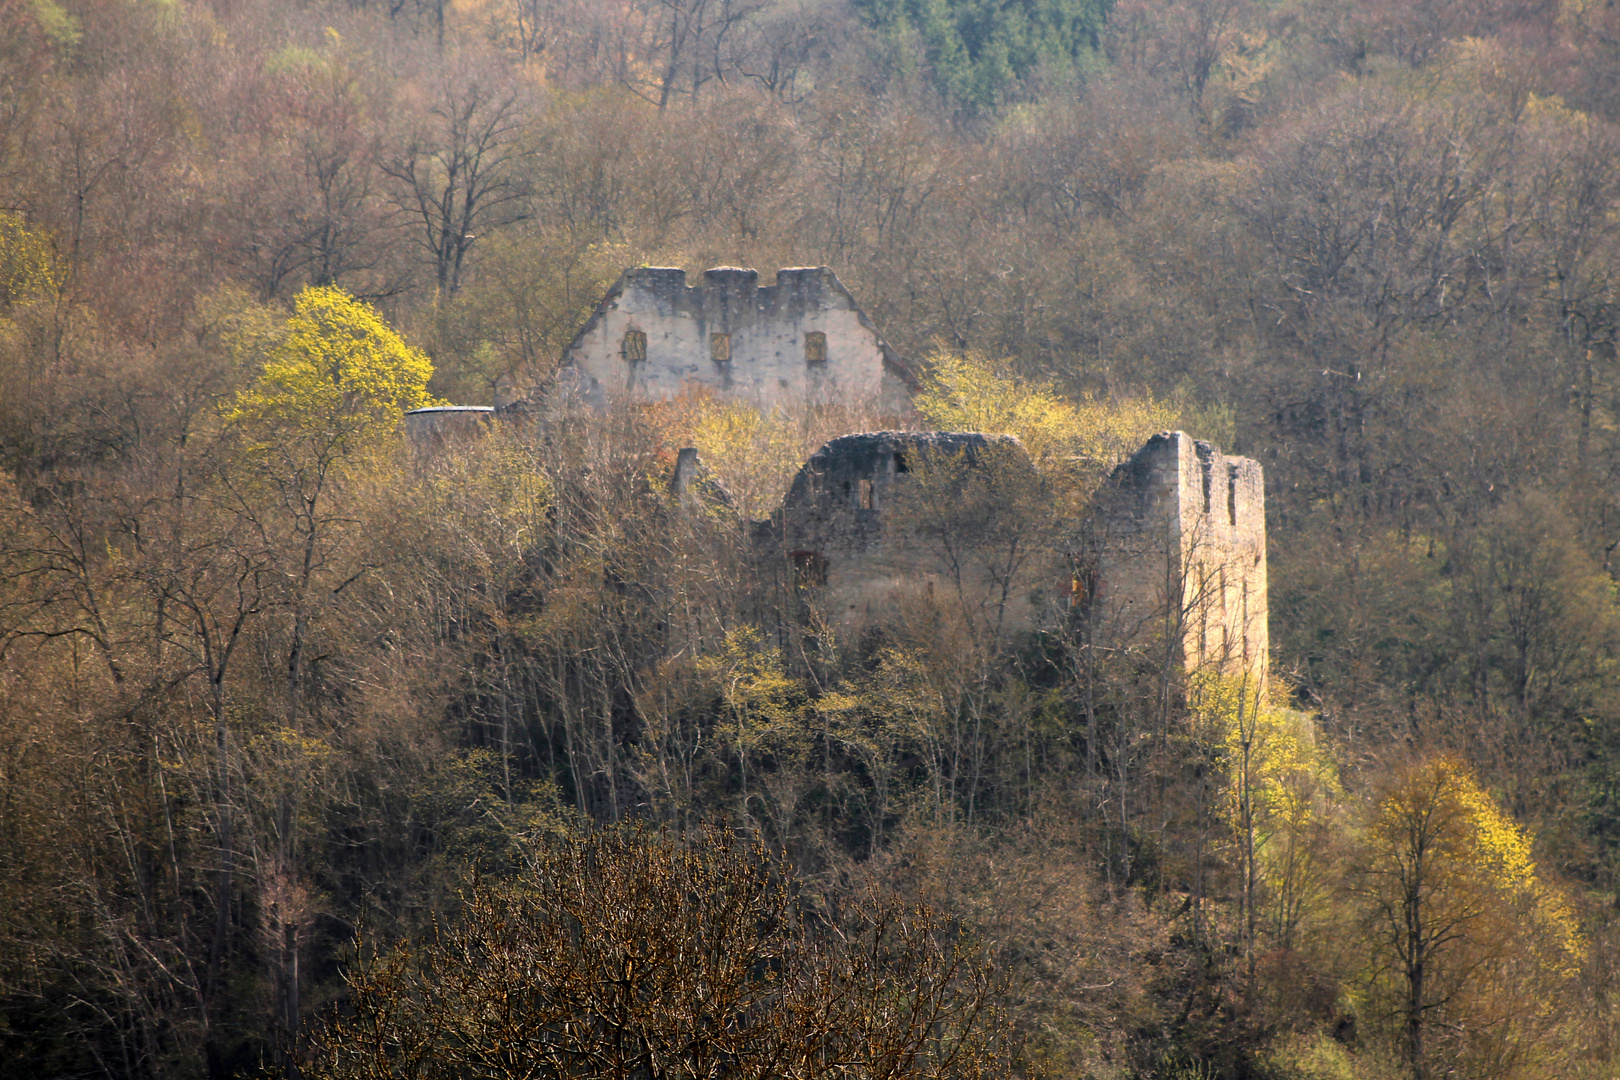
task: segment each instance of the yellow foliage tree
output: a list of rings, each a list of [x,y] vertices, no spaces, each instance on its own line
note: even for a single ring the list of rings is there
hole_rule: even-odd
[[[53,244],[47,232],[29,225],[16,215],[0,212],[0,305],[9,306],[32,299],[52,296],[60,289],[61,281]]]
[[[843,434],[872,429],[873,417],[863,410],[841,405],[779,404],[766,408],[744,401],[723,398],[706,389],[694,388],[663,401],[643,406],[643,414],[667,448],[695,447],[715,478],[729,490],[743,519],[767,517],[779,504],[800,467],[822,444]]]
[[[739,509],[746,517],[767,517],[781,499],[797,470],[815,448],[806,448],[790,420],[780,408],[767,412],[747,403],[712,400],[696,417],[691,430],[692,443],[737,500]]]
[[[1077,465],[1099,474],[1138,448],[1153,433],[1176,426],[1176,411],[1149,396],[1104,402],[1089,394],[1076,401],[1062,396],[1049,381],[1030,381],[1009,373],[982,353],[955,354],[941,350],[927,358],[927,374],[914,403],[928,425],[937,430],[1009,433],[1018,436],[1038,466]]]
[[[721,654],[699,660],[698,669],[719,689],[720,702],[718,740],[729,745],[738,765],[743,806],[748,806],[751,762],[767,756],[787,761],[802,757],[804,752],[803,693],[797,683],[786,675],[780,652],[767,646],[756,630],[747,627],[728,633]]]
[[[288,604],[295,613],[294,642],[289,666],[288,724],[296,722],[304,643],[311,612],[313,581],[331,571],[343,534],[333,500],[341,483],[397,436],[404,411],[431,403],[426,387],[433,370],[425,355],[407,345],[370,306],[335,287],[308,287],[296,298],[294,312],[279,338],[268,343],[250,334],[245,346],[262,351],[265,357],[258,382],[238,395],[226,418],[239,441],[234,461],[220,463],[233,471],[228,488],[240,497],[238,512],[254,520],[265,536],[285,535],[283,543],[273,543],[291,594]]]
[[[433,404],[426,387],[433,369],[426,355],[404,343],[373,308],[337,287],[307,287],[295,300],[294,312],[280,340],[269,348],[260,378],[255,385],[238,397],[230,419],[277,440],[290,436],[343,454],[365,449],[382,436],[397,432],[404,411]]]
[[[1479,785],[1464,763],[1441,755],[1396,771],[1371,801],[1351,877],[1353,892],[1360,898],[1366,943],[1365,987],[1373,1018],[1384,1020],[1414,1080],[1440,1075],[1536,1077],[1561,1075],[1552,1035],[1566,1018],[1563,1008],[1584,952],[1583,940],[1568,904],[1538,875],[1527,836]]]
[[[1210,671],[1198,673],[1189,685],[1188,700],[1200,730],[1207,732],[1226,771],[1223,812],[1236,834],[1243,938],[1252,978],[1259,931],[1265,931],[1277,948],[1291,950],[1297,946],[1301,923],[1322,904],[1329,882],[1330,814],[1342,793],[1334,760],[1317,741],[1312,723],[1304,714],[1267,703],[1248,677],[1222,676]]]
[[[62,265],[57,259],[54,239],[48,231],[33,226],[14,214],[0,211],[0,394],[14,401],[29,401],[38,392],[34,381],[40,377],[47,357],[57,351],[46,344],[58,340],[69,323],[59,302],[66,279]]]
[[[261,562],[268,597],[284,629],[285,700],[279,745],[307,748],[303,707],[310,643],[334,598],[367,568],[355,561],[354,511],[345,502],[346,490],[396,441],[404,411],[431,403],[426,388],[433,367],[423,354],[407,345],[370,306],[335,287],[308,287],[296,298],[293,314],[279,333],[266,333],[261,320],[246,318],[233,328],[234,346],[244,360],[264,356],[258,381],[238,395],[226,414],[229,452],[218,463],[223,489],[234,511],[263,543]],[[275,1015],[287,1031],[296,1031],[300,1016],[297,942],[309,912],[300,898],[308,894],[298,869],[299,808],[313,760],[301,749],[276,765],[271,834],[260,880],[281,919],[270,964],[276,972]]]

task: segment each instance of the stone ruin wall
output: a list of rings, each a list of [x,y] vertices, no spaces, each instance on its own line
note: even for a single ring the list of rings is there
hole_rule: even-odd
[[[892,416],[909,416],[915,382],[829,268],[779,269],[775,285],[760,287],[756,270],[709,269],[694,288],[680,269],[643,267],[624,271],[564,355],[552,408],[574,399],[599,408],[619,399],[663,400],[694,384],[765,406],[792,402],[861,404]],[[1074,570],[1043,566],[1037,573],[1052,577],[1045,594],[1083,612],[1100,640],[1119,645],[1158,644],[1187,672],[1209,666],[1263,683],[1269,659],[1263,476],[1256,461],[1224,454],[1182,432],[1163,432],[1116,470],[1087,521],[1075,523]],[[971,457],[997,445],[1023,448],[1011,436],[970,433],[875,432],[828,442],[801,470],[774,521],[756,537],[780,558],[789,577],[814,586],[825,615],[846,625],[890,617],[909,606],[925,612],[945,580],[936,551],[900,523],[915,478],[905,464],[938,452]],[[405,419],[412,446],[423,452],[481,431],[493,415],[534,408],[501,384],[496,408],[446,407],[418,410]],[[698,481],[699,463],[684,450],[675,485],[687,503],[713,484]],[[1009,606],[1010,622],[1033,626],[1039,614],[1031,589]],[[962,594],[991,592],[994,582],[964,580]]]
[[[607,294],[564,355],[564,371],[572,371],[572,392],[598,408],[622,396],[660,401],[693,384],[765,406],[787,402],[867,404],[886,415],[901,416],[910,410],[911,377],[829,267],[779,269],[775,285],[760,287],[755,269],[718,268],[705,271],[701,285],[688,287],[685,271],[677,268],[629,268]]]
[[[1268,592],[1263,472],[1255,460],[1227,455],[1179,431],[1158,434],[1116,471],[1089,528],[1095,578],[1090,599],[1094,619],[1107,637],[1122,641],[1156,638],[1174,653],[1186,671],[1212,667],[1230,676],[1246,675],[1262,686],[1269,663]]]
[[[1189,672],[1209,667],[1231,676],[1249,676],[1262,692],[1269,659],[1263,474],[1256,461],[1226,454],[1179,431],[1158,434],[1114,473],[1090,518],[1073,526],[1082,568],[1071,585],[1066,568],[1039,566],[1005,611],[1008,627],[1032,628],[1043,616],[1037,593],[1052,601],[1069,591],[1105,647],[1165,648],[1167,661]],[[962,455],[970,464],[990,448],[1011,448],[1023,459],[1022,446],[1009,435],[881,432],[843,437],[827,444],[802,468],[785,500],[774,539],[798,583],[813,586],[819,609],[833,622],[853,627],[958,598],[932,543],[908,530],[907,507],[915,501],[916,465],[932,454]],[[984,603],[996,584],[967,577],[964,590],[970,603]]]
[[[956,594],[957,582],[946,574],[936,546],[906,527],[923,511],[916,499],[919,472],[933,462],[948,462],[959,458],[971,467],[988,452],[1009,453],[1028,465],[1022,445],[1013,436],[972,433],[877,432],[845,436],[825,444],[796,475],[776,523],[783,552],[797,583],[814,587],[822,613],[829,619],[847,626],[870,623],[946,600],[982,605],[993,602],[994,586],[969,566],[963,577],[961,597]],[[1029,622],[1028,596],[1013,596],[1009,615],[1014,622]]]

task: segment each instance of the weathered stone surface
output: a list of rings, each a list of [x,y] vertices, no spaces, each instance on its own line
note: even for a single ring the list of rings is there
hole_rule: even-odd
[[[727,488],[701,460],[697,448],[688,447],[679,450],[676,463],[668,485],[669,492],[684,510],[690,511],[701,506],[713,510],[735,511],[735,501]]]
[[[693,384],[766,405],[787,402],[864,404],[894,416],[908,412],[914,380],[829,267],[779,269],[775,285],[760,287],[756,270],[724,267],[706,270],[699,286],[688,286],[684,269],[645,267],[625,270],[565,352],[558,385],[563,395],[600,408],[618,398],[664,399]]]
[[[1268,666],[1268,588],[1263,472],[1255,460],[1227,455],[1179,430],[1158,434],[1115,471],[1087,529],[1096,563],[1092,616],[1114,639],[1139,640],[1150,635],[1164,642],[1187,672],[1210,666],[1228,675],[1246,675],[1262,686]]]
[[[982,433],[881,431],[843,436],[824,445],[800,468],[779,511],[751,528],[759,556],[776,561],[826,618],[849,629],[904,614],[924,618],[947,603],[989,632],[1050,627],[1055,619],[1085,619],[1103,647],[1163,648],[1165,660],[1189,672],[1207,668],[1248,679],[1263,694],[1269,660],[1268,579],[1262,469],[1252,459],[1230,456],[1179,431],[1161,432],[1115,470],[1085,521],[1062,522],[1043,514],[1041,481],[1021,443],[1014,436]],[[735,513],[732,499],[690,447],[679,452],[668,490],[684,512]],[[406,414],[407,435],[419,451],[484,430],[495,409],[440,406]],[[1055,559],[1016,564],[1016,549],[1037,531]]]
[[[993,600],[980,567],[970,559],[946,567],[941,558],[942,531],[955,527],[947,490],[925,490],[924,483],[950,483],[964,471],[984,468],[993,457],[998,469],[1033,470],[1022,444],[1012,436],[975,433],[887,432],[846,435],[823,446],[796,475],[779,516],[781,549],[801,583],[815,587],[825,613],[843,624],[859,623],[892,615],[906,601],[934,596],[937,590],[948,590],[954,602],[980,606]],[[1027,617],[1027,596],[1016,597],[1014,619]]]
[[[1262,468],[1178,431],[1161,432],[1114,472],[1087,521],[1062,523],[1041,517],[1040,484],[1020,443],[1008,435],[881,431],[844,436],[825,445],[802,467],[777,515],[753,527],[761,555],[776,560],[831,619],[848,626],[950,601],[997,632],[1057,617],[1084,618],[1107,647],[1153,645],[1188,672],[1205,668],[1248,677],[1262,690],[1269,660],[1266,543]],[[791,402],[865,404],[896,415],[908,415],[914,382],[830,268],[780,269],[775,286],[760,287],[756,270],[715,267],[691,288],[682,269],[627,269],[570,346],[548,404],[521,402],[507,379],[497,387],[498,411],[470,406],[417,410],[406,417],[407,435],[419,451],[483,428],[492,411],[515,421],[564,409],[572,402],[601,407],[616,400],[668,398],[692,384],[766,405]],[[689,449],[681,451],[670,489],[684,509],[732,510],[731,500]],[[1067,546],[1063,565],[1014,565],[1020,527],[1045,531],[1045,550]],[[946,465],[946,488],[922,483],[927,464]],[[964,506],[952,507],[950,483],[957,483]],[[1054,523],[1070,530],[1051,545]]]
[[[1256,461],[1228,455],[1181,432],[1161,432],[1115,471],[1087,520],[1056,524],[1056,541],[1075,556],[1080,566],[1030,563],[1008,574],[1005,544],[1022,530],[1054,532],[1027,497],[997,489],[1010,485],[1038,495],[1039,484],[1025,484],[1019,470],[1033,470],[1020,443],[1010,436],[969,433],[878,432],[841,437],[825,445],[801,469],[763,542],[785,559],[799,584],[811,589],[824,615],[846,626],[858,626],[935,602],[958,604],[997,629],[1032,629],[1045,618],[1085,618],[1106,647],[1163,647],[1170,662],[1189,672],[1209,667],[1229,675],[1247,675],[1262,691],[1269,658],[1263,474]],[[995,469],[974,492],[963,486],[965,505],[955,514],[947,489],[923,487],[931,462],[936,480],[943,462],[966,472]],[[1022,515],[1010,521],[987,520],[996,513]]]

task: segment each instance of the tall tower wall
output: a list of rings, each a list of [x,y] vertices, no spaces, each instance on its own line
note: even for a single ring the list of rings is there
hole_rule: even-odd
[[[1212,669],[1263,684],[1268,663],[1267,572],[1263,472],[1254,460],[1225,454],[1181,431],[1159,433],[1115,472],[1090,528],[1095,562],[1092,616],[1105,633],[1122,641],[1156,640],[1186,671]]]

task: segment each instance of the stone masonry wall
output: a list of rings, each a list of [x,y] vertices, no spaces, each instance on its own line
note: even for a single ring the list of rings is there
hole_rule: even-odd
[[[1268,665],[1267,563],[1262,469],[1254,460],[1226,455],[1180,431],[1158,434],[1116,471],[1089,529],[1095,568],[1091,616],[1108,637],[1121,641],[1155,638],[1189,671],[1211,667],[1229,675],[1248,675],[1262,685]]]
[[[797,474],[776,521],[782,551],[800,584],[813,586],[824,615],[846,626],[891,617],[906,606],[937,602],[968,606],[987,626],[1028,622],[1029,590],[1016,590],[1006,604],[983,571],[987,552],[974,550],[974,537],[952,536],[952,553],[944,551],[943,532],[957,526],[954,484],[970,470],[993,468],[1010,477],[1034,469],[1020,442],[1012,436],[971,433],[877,432],[840,437],[822,447]]]
[[[673,268],[626,269],[565,353],[564,370],[571,373],[574,393],[598,408],[619,397],[662,400],[693,384],[767,405],[790,401],[863,403],[873,405],[886,414],[901,415],[909,409],[911,377],[830,268],[779,269],[775,285],[761,287],[754,269],[718,268],[704,271],[702,284],[689,288],[684,270]]]
[[[962,604],[1003,629],[1029,628],[1062,608],[1052,605],[1043,617],[1038,593],[1054,600],[1068,584],[1101,645],[1166,650],[1162,660],[1187,672],[1210,668],[1232,676],[1248,675],[1262,691],[1268,660],[1267,564],[1262,470],[1253,460],[1227,455],[1181,432],[1161,432],[1115,471],[1087,521],[1072,523],[1080,574],[1053,566],[1028,566],[1016,589],[997,600],[998,582],[982,570],[994,560],[998,531],[991,527],[979,552],[971,535],[943,536],[941,529],[985,530],[984,516],[971,507],[955,518],[949,490],[933,489],[929,506],[919,474],[932,462],[955,462],[970,471],[1014,463],[1033,470],[1021,445],[1009,435],[880,432],[841,437],[822,447],[799,472],[777,518],[770,546],[781,552],[799,584],[809,586],[824,616],[848,627],[937,603]],[[1016,471],[997,474],[991,487],[1018,482]],[[1005,503],[1026,516],[1033,511],[1015,498]]]

